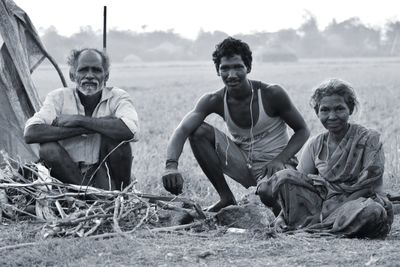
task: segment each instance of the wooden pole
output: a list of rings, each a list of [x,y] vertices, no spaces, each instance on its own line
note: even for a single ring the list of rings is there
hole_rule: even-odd
[[[103,52],[106,53],[107,49],[107,6],[104,6],[103,9]],[[106,81],[104,81],[104,85],[106,88]]]
[[[107,44],[107,6],[104,6],[103,13],[103,51],[106,52]]]

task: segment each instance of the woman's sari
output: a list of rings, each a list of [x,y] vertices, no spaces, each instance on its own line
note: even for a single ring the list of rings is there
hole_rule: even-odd
[[[351,237],[368,237],[372,238],[385,237],[390,230],[393,219],[392,205],[381,192],[382,180],[384,169],[384,155],[378,132],[367,129],[359,125],[351,124],[348,131],[337,148],[326,162],[325,168],[318,170],[318,175],[306,174],[293,170],[285,170],[277,173],[269,179],[272,187],[273,198],[282,206],[281,215],[290,229],[297,229],[301,228],[311,231],[325,231]],[[317,137],[314,141],[322,145],[321,138],[326,138],[327,132]]]

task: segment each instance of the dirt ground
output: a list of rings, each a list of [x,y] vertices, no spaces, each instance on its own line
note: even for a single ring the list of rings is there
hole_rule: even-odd
[[[161,233],[154,234],[144,230],[128,238],[119,237],[97,240],[88,238],[80,239],[50,239],[38,241],[35,237],[40,229],[39,225],[23,223],[15,225],[0,225],[0,266],[189,266],[323,266],[398,266],[400,262],[400,216],[396,215],[391,232],[386,240],[375,240],[343,239],[326,236],[322,237],[304,233],[291,234],[278,234],[273,237],[267,232],[228,233],[222,228],[209,232],[195,233],[191,232]],[[5,245],[18,244],[28,242],[36,242],[26,247],[13,249],[4,249]]]

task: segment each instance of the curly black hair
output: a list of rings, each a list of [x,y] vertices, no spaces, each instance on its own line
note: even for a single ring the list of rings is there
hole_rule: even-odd
[[[212,57],[217,71],[219,74],[219,66],[221,62],[221,57],[231,57],[235,55],[240,55],[243,61],[249,72],[251,71],[252,59],[252,52],[248,44],[238,39],[232,37],[228,37],[220,43],[216,45],[216,50],[213,52]]]
[[[82,52],[87,51],[92,51],[97,53],[101,56],[103,68],[106,73],[109,72],[110,64],[110,60],[107,54],[106,53],[95,48],[84,48],[82,49],[75,49],[71,50],[70,54],[67,59],[67,63],[70,67],[70,69],[73,73],[74,72],[77,65],[78,59]]]
[[[310,100],[310,104],[318,115],[321,98],[326,97],[324,96],[338,95],[343,97],[350,111],[350,114],[352,114],[355,108],[358,107],[359,103],[356,96],[355,92],[352,86],[347,82],[337,78],[333,78],[327,80],[323,82],[314,89],[314,92]]]

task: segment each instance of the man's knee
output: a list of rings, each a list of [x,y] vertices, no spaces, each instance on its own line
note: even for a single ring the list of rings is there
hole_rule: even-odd
[[[129,142],[127,143],[122,143],[106,137],[102,137],[101,144],[101,154],[102,158],[106,157],[108,155],[109,158],[117,158],[117,159],[122,161],[127,160],[132,160],[132,152],[131,147]]]
[[[281,207],[276,198],[273,194],[272,187],[272,183],[270,178],[269,180],[260,183],[257,188],[257,193],[259,196],[262,203],[268,207],[271,208],[275,216],[278,216],[281,210]]]
[[[272,198],[273,192],[272,193],[272,188],[276,186],[278,184],[282,184],[280,185],[287,183],[288,179],[289,178],[293,176],[298,176],[299,172],[295,170],[291,169],[284,169],[277,172],[269,178],[263,178],[263,179],[260,183],[257,189],[257,193],[261,196],[266,196],[264,197]]]
[[[132,152],[131,148],[130,143],[125,143],[121,145],[116,149],[115,148],[115,153],[114,155],[123,160],[128,160],[128,158],[131,162],[132,158]]]
[[[213,140],[214,136],[214,131],[213,127],[206,123],[202,123],[201,125],[190,134],[189,139],[191,142],[195,142],[195,141],[207,139],[208,140]]]
[[[275,202],[273,195],[272,189],[271,180],[266,180],[268,181],[262,182],[260,183],[257,188],[257,193],[264,204],[268,206],[273,206]]]
[[[49,143],[44,143],[40,144],[39,153],[39,157],[46,162],[52,162],[59,161],[62,150],[61,146],[56,142],[47,142]]]

